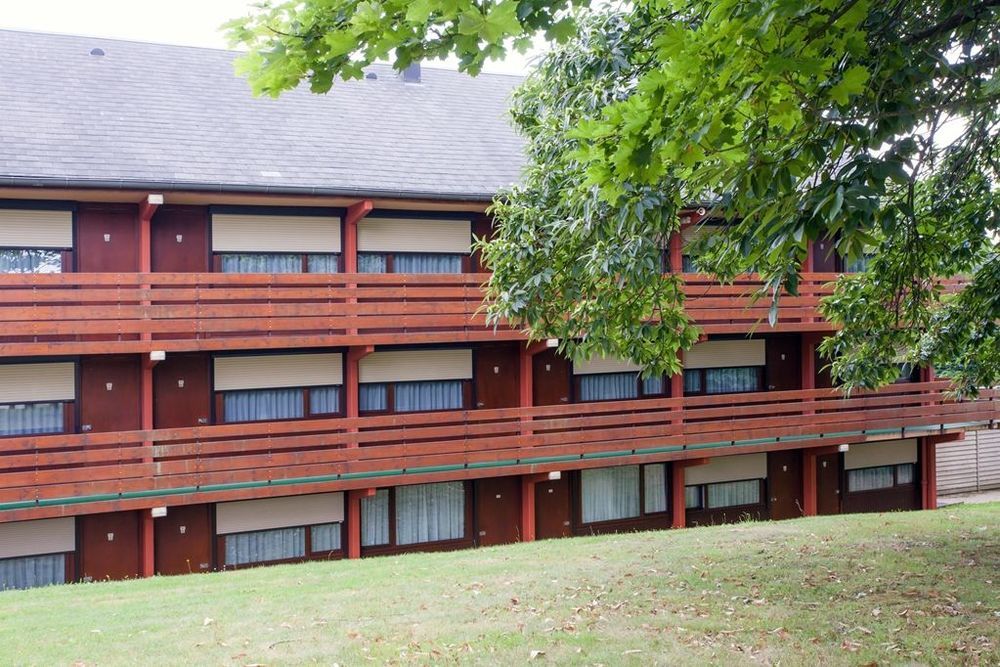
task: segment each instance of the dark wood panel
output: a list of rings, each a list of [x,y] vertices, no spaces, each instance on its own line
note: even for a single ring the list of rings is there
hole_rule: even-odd
[[[211,571],[214,567],[212,553],[212,505],[205,504],[172,507],[168,508],[167,516],[155,519],[155,570],[158,575],[172,575]]]
[[[78,551],[80,563],[78,570],[80,578],[85,581],[118,580],[138,577],[140,572],[140,549],[139,544],[140,514],[134,511],[87,515],[80,517],[78,521]]]
[[[801,389],[801,337],[797,334],[766,336],[766,357],[765,382],[768,391],[785,391]]]
[[[768,508],[764,505],[752,505],[754,506],[735,507],[712,509],[686,510],[686,526],[694,526],[718,525],[753,520],[765,520],[769,518]]]
[[[513,543],[520,540],[521,482],[518,476],[477,479],[475,485],[475,501],[476,541],[479,546],[487,546]]]
[[[802,453],[800,449],[768,452],[768,469],[767,488],[769,499],[769,511],[771,519],[785,519],[803,516],[803,503],[802,496],[803,486]]]
[[[836,252],[834,247],[835,240],[824,238],[814,242],[813,247],[813,271],[816,273],[839,273],[843,271],[843,260]]]
[[[134,430],[140,429],[140,365],[138,356],[110,356],[106,357],[86,357],[80,360],[80,428],[84,431],[100,432]]]
[[[910,484],[891,488],[861,492],[847,492],[843,494],[842,508],[844,513],[880,512],[895,511],[916,510],[921,508],[920,497],[920,486],[916,484]]]
[[[555,405],[570,402],[571,372],[570,362],[558,354],[555,349],[548,349],[533,356],[533,395],[534,405]]]
[[[840,514],[841,510],[841,455],[836,453],[817,456],[816,463],[817,487],[817,514],[822,515]]]
[[[209,423],[212,397],[210,378],[211,356],[203,353],[171,355],[154,367],[154,428],[191,427]]]
[[[157,272],[196,273],[210,271],[208,231],[208,216],[206,207],[190,206],[162,206],[151,220],[152,271]]]
[[[519,397],[519,351],[517,342],[481,345],[475,351],[475,385],[476,407],[482,409],[518,407]]]
[[[77,271],[82,272],[134,272],[138,270],[138,232],[137,207],[133,205],[105,205],[81,204],[77,214]]]
[[[535,500],[536,518],[536,539],[545,539],[571,536],[573,532],[572,522],[571,487],[568,473],[564,474],[562,479],[540,482],[536,484],[536,496]]]

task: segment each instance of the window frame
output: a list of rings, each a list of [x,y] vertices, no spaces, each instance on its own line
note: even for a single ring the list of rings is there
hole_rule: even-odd
[[[915,487],[918,483],[918,474],[917,464],[913,462],[906,462],[902,463],[889,464],[878,466],[868,466],[861,468],[853,468],[844,471],[845,475],[844,486],[847,493],[854,494],[878,493],[900,488]],[[880,468],[892,468],[892,476],[893,482],[891,486],[880,487],[872,489],[855,490],[851,488],[851,473],[859,471],[878,469]],[[911,481],[900,483],[899,478],[900,467],[907,466],[912,466]]]
[[[299,421],[311,419],[333,418],[346,416],[346,394],[343,384],[330,384],[328,385],[296,386],[292,387],[271,387],[247,389],[213,390],[214,395],[215,415],[214,424],[244,424]],[[225,415],[225,394],[237,392],[268,391],[280,390],[278,389],[297,390],[302,391],[303,416],[274,419],[227,421]],[[338,387],[339,391],[338,411],[334,412],[311,413],[310,389]]]
[[[443,252],[416,252],[394,251],[358,251],[359,261],[360,265],[360,255],[379,255],[385,257],[386,267],[386,271],[381,275],[390,274],[396,274],[395,267],[395,258],[398,256],[421,256],[438,255],[457,256],[461,258],[461,268],[460,272],[453,274],[443,274],[443,275],[459,275],[471,273],[471,254],[467,253]],[[404,275],[442,275],[442,274],[403,274]]]
[[[343,252],[289,252],[267,251],[212,251],[211,256],[212,271],[216,273],[226,273],[230,275],[253,275],[255,274],[233,272],[229,273],[222,271],[222,259],[224,255],[258,255],[271,256],[286,255],[299,255],[301,271],[289,273],[286,275],[297,275],[301,274],[316,275],[335,275],[327,273],[312,272],[308,271],[309,257],[315,255],[336,256],[337,273],[342,273],[344,265]]]
[[[386,410],[366,410],[361,408],[359,399],[359,416],[371,416],[397,414],[419,414],[473,409],[473,393],[474,381],[470,379],[463,379],[459,380],[428,380],[359,383],[359,395],[360,393],[360,385],[384,385],[386,389]],[[409,411],[396,411],[395,406],[395,388],[397,384],[405,384],[413,382],[456,382],[462,382],[462,406],[458,408],[450,408],[435,410]]]
[[[672,510],[671,483],[671,473],[667,462],[655,462],[630,465],[639,467],[638,483],[639,489],[638,505],[640,513],[635,516],[588,522],[583,520],[583,471],[615,467],[629,467],[627,466],[603,466],[595,468],[579,470],[576,476],[575,505],[574,512],[576,520],[579,526],[584,528],[593,527],[602,527],[628,524],[662,517],[669,516]],[[664,481],[666,504],[665,509],[653,512],[646,512],[645,470],[647,466],[664,466]]]
[[[60,265],[60,270],[56,272],[40,273],[42,272],[22,273],[14,273],[0,272],[4,275],[52,275],[64,273],[72,273],[74,253],[72,248],[58,248],[23,246],[0,246],[0,253],[7,251],[38,251],[51,252],[59,255]]]
[[[683,374],[691,372],[699,374],[700,390],[689,392],[685,387],[683,396],[714,396],[758,393],[766,391],[765,375],[766,373],[766,365],[749,366],[735,366],[731,367],[684,369]],[[725,370],[744,369],[751,368],[756,369],[757,375],[757,389],[746,391],[707,392],[707,380],[706,371],[713,370]]]
[[[313,560],[338,560],[344,558],[347,537],[346,530],[346,521],[336,522],[326,522],[318,524],[299,524],[259,530],[242,531],[216,535],[216,551],[219,561],[217,569],[225,571],[280,564],[303,562]],[[302,528],[304,532],[304,556],[273,560],[230,565],[225,562],[226,546],[226,539],[231,536],[265,532],[273,530],[284,530]],[[340,549],[316,551],[312,549],[312,528],[316,526],[331,525],[340,525]]]
[[[388,543],[361,547],[362,555],[378,555],[411,552],[448,550],[473,546],[475,530],[474,521],[474,514],[473,481],[467,480],[447,480],[443,482],[461,482],[463,486],[464,535],[460,538],[427,542],[421,542],[402,545],[397,544],[396,525],[397,520],[396,507],[396,492],[399,486],[381,488],[377,491],[388,491],[388,497],[387,509],[388,515]],[[362,532],[364,518],[360,515],[361,527]],[[362,516],[364,511],[362,507]]]
[[[39,400],[35,401],[26,401],[8,402],[0,403],[0,405],[12,406],[19,405],[50,404],[61,404],[63,411],[63,419],[60,431],[43,432],[28,434],[16,434],[10,435],[0,434],[0,439],[24,437],[31,437],[39,435],[47,435],[68,434],[75,433],[76,417],[75,419],[76,409],[75,400]]]
[[[761,508],[767,506],[767,497],[766,478],[747,478],[736,480],[727,480],[723,482],[713,482],[691,485],[685,485],[685,499],[687,495],[687,489],[698,488],[699,503],[697,506],[688,506],[685,501],[685,512],[705,512],[728,511],[733,509],[750,508]],[[719,484],[724,484],[757,481],[759,502],[751,504],[729,505],[714,507],[709,507],[708,496],[708,487]]]
[[[662,391],[658,393],[645,393],[644,386],[646,378],[642,377],[641,371],[616,371],[618,372],[579,374],[573,374],[573,381],[572,394],[574,403],[593,403],[640,400],[645,399],[670,397],[670,384],[666,375],[660,375]],[[606,398],[585,400],[581,399],[581,392],[582,379],[585,377],[619,375],[632,374],[636,375],[637,392],[635,398]]]

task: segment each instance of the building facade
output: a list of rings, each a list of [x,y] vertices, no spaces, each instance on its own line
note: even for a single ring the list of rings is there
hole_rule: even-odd
[[[271,563],[470,547],[585,534],[827,514],[935,507],[935,449],[997,419],[996,395],[955,403],[929,371],[907,374],[885,390],[843,397],[833,389],[815,347],[830,331],[816,307],[844,263],[816,243],[798,296],[783,298],[779,321],[767,326],[767,304],[752,304],[753,275],[724,287],[686,269],[685,240],[711,229],[694,209],[664,252],[666,269],[684,273],[689,311],[705,335],[685,356],[683,376],[643,378],[635,365],[617,359],[566,360],[547,342],[529,343],[517,329],[487,327],[481,312],[484,268],[471,243],[493,229],[486,209],[493,193],[518,177],[520,146],[503,119],[505,99],[517,79],[428,71],[408,81],[381,67],[323,97],[297,91],[279,100],[254,100],[231,72],[231,53],[0,30],[0,84],[10,92],[0,106],[0,426],[0,588],[221,570]]]

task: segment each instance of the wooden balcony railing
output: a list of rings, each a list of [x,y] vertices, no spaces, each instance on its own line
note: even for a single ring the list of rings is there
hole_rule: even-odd
[[[0,438],[0,515],[5,520],[190,502],[204,502],[304,492],[379,486],[700,457],[708,450],[733,454],[770,449],[840,444],[882,438],[918,437],[994,425],[1000,417],[999,391],[987,391],[979,400],[958,402],[949,399],[944,381],[895,385],[880,391],[844,398],[828,389],[595,403],[507,409],[437,412],[386,416],[222,425],[141,431]]]
[[[481,310],[483,274],[440,275],[372,274],[112,274],[0,275],[0,356],[67,354],[143,353],[153,350],[177,351],[480,341],[523,338],[521,333],[506,327],[488,328]],[[749,296],[758,285],[751,276],[724,287],[705,276],[687,276],[688,313],[708,333],[745,332],[756,324],[762,330],[806,331],[827,329],[816,309],[819,297],[830,292],[831,273],[804,275],[799,296],[782,298],[779,323],[773,329],[767,325],[768,302],[750,303]]]

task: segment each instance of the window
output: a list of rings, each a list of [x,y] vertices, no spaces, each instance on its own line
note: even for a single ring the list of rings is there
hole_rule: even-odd
[[[696,510],[705,509],[716,509],[761,504],[761,479],[744,480],[685,486],[685,503],[686,509]]]
[[[339,384],[319,387],[234,390],[221,392],[223,399],[223,421],[227,423],[239,422],[283,420],[330,414],[339,414],[341,410],[341,393]]]
[[[374,496],[361,499],[361,544],[365,547],[393,545],[392,535],[395,535],[395,545],[401,546],[464,539],[466,535],[466,487],[464,482],[445,482],[431,484],[413,485],[379,490]]]
[[[909,485],[914,483],[915,473],[915,465],[911,463],[900,464],[848,470],[848,491],[853,492],[867,491],[892,488],[896,486]]]
[[[305,557],[305,527],[293,527],[225,535],[225,566],[236,566],[254,563],[262,563],[301,558]]]
[[[850,260],[846,262],[845,272],[850,273],[859,273],[867,271],[873,258],[873,255],[866,253],[861,256]]]
[[[262,252],[248,253],[219,253],[220,271],[226,273],[333,273],[339,272],[339,254],[333,253],[312,254],[294,253],[270,253]]]
[[[682,257],[682,273],[696,273],[698,272],[693,256],[685,254]]]
[[[62,272],[62,251],[40,248],[1,248],[0,253],[0,273],[30,274],[28,273],[58,273]]]
[[[576,376],[578,384],[577,393],[580,401],[621,400],[634,399],[643,396],[663,395],[665,383],[662,376],[658,376],[642,379],[639,373],[632,371],[627,372],[584,374]]]
[[[13,436],[39,434],[60,433],[64,431],[64,404],[60,402],[39,402],[37,403],[0,404],[0,436]]]
[[[4,559],[0,559],[0,591],[11,589],[24,589],[65,583],[66,560],[65,554],[36,555]]]
[[[341,550],[342,523],[329,523],[310,526],[311,553],[331,552]]]
[[[469,255],[461,254],[431,253],[383,253],[361,252],[358,256],[358,272],[363,273],[409,273],[420,274],[443,273],[454,274],[463,273],[465,260]]]
[[[420,381],[385,383],[361,383],[359,389],[359,411],[364,412],[386,412],[392,405],[392,411],[401,413],[410,412],[462,409],[465,405],[465,397],[467,382],[462,380],[441,380],[439,381]]]
[[[583,524],[627,519],[664,512],[668,510],[666,464],[649,464],[645,465],[619,466],[584,470],[580,472],[581,518]]]
[[[760,366],[749,366],[745,367],[694,369],[685,369],[684,374],[685,395],[741,393],[762,391],[764,368]]]

